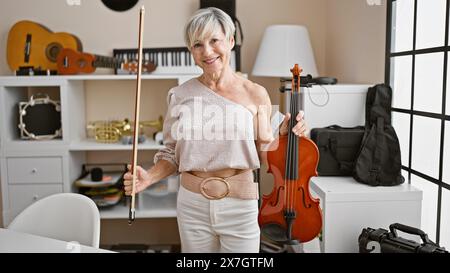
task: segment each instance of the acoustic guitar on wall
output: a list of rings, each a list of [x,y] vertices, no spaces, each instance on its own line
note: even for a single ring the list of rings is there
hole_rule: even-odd
[[[118,69],[129,71],[131,75],[131,73],[137,73],[137,68],[138,64],[137,61],[129,62],[124,62],[124,60],[112,57],[109,57],[92,54],[89,53],[79,52],[69,48],[63,48],[59,53],[57,57],[57,68],[58,74],[63,75],[70,75],[84,73],[92,73],[99,67]],[[152,72],[156,69],[156,65],[151,62],[146,62],[142,64],[142,71],[149,73]]]
[[[10,69],[14,71],[18,70],[22,67],[30,67],[39,68],[43,70],[56,70],[57,68],[56,60],[58,55],[62,48],[68,48],[79,51],[82,51],[82,43],[76,36],[65,32],[54,33],[46,27],[38,23],[30,21],[22,20],[13,25],[8,34],[7,43],[7,61]]]

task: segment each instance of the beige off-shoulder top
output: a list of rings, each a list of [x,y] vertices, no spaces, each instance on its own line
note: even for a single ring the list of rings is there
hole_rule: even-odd
[[[201,83],[198,79],[195,78],[169,90],[167,98],[168,107],[163,126],[163,143],[165,147],[156,153],[154,159],[155,164],[162,159],[169,161],[177,167],[178,172],[189,171],[215,171],[228,168],[243,169],[256,169],[261,167],[255,142],[256,135],[253,124],[253,113],[247,108],[216,93]]]

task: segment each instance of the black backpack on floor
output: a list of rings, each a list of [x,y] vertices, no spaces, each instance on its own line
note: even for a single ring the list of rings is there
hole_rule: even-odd
[[[373,186],[393,186],[398,185],[404,182],[404,178],[401,174],[401,158],[400,147],[398,139],[394,129],[391,124],[391,112],[392,90],[388,85],[382,84],[378,84],[368,89],[366,101],[366,112],[365,131],[361,145],[355,164],[353,176],[359,182]]]

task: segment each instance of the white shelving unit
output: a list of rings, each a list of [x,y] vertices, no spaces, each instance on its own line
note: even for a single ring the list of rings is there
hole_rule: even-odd
[[[139,195],[136,202],[138,209],[135,216],[137,218],[163,218],[176,217],[176,193],[169,193],[168,195],[157,197],[147,195],[145,191]],[[102,219],[115,219],[128,217],[129,210],[127,206],[118,205],[112,208],[101,209],[100,214]]]
[[[83,139],[85,140],[74,141],[70,143],[69,150],[72,151],[103,151],[132,150],[132,144],[128,145],[112,143],[108,144],[107,143],[103,144],[98,144],[95,140],[89,139]],[[157,143],[153,140],[147,140],[147,141],[138,145],[138,150],[158,150],[164,146]]]
[[[2,212],[3,222],[6,227],[14,217],[33,202],[54,193],[75,191],[73,183],[79,176],[82,164],[87,163],[87,152],[132,151],[132,145],[98,143],[86,137],[86,121],[85,111],[79,111],[86,108],[85,89],[85,81],[129,81],[136,80],[136,75],[77,75],[75,76],[6,76],[0,77],[0,173],[2,200]],[[62,138],[53,140],[39,141],[22,140],[17,127],[18,123],[18,103],[22,101],[28,101],[30,94],[41,88],[51,90],[51,99],[60,101],[61,107]],[[136,214],[136,218],[160,218],[176,216],[176,191],[164,197],[155,197],[144,193],[139,195]],[[101,210],[101,218],[106,219],[128,218],[128,206],[117,205],[111,208]],[[198,75],[142,75],[142,81],[167,79],[175,80],[180,84]],[[139,150],[157,150],[163,147],[151,139],[137,146]]]

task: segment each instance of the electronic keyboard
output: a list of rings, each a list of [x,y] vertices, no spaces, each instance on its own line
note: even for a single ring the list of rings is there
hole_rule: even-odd
[[[157,68],[152,72],[142,74],[162,75],[183,74],[202,74],[202,69],[195,64],[192,55],[186,47],[170,47],[168,48],[143,48],[143,63],[147,62],[151,62],[155,64]],[[120,59],[128,63],[132,63],[133,61],[137,61],[137,49],[114,49],[113,52],[114,58]],[[240,71],[240,60],[239,47],[235,46],[231,52],[230,65],[234,71]],[[115,74],[132,74],[133,72],[121,69],[115,69]]]

